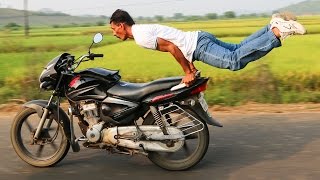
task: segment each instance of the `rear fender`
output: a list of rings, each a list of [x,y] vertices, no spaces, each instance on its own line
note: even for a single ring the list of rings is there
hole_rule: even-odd
[[[196,102],[193,106],[189,106],[190,109],[202,119],[208,124],[211,125],[219,127],[223,127],[223,125],[212,117],[211,115],[204,111],[199,102],[197,100]]]

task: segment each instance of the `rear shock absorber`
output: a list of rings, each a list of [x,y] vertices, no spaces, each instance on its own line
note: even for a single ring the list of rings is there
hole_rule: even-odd
[[[150,106],[150,110],[153,115],[154,118],[156,122],[162,131],[164,135],[168,135],[168,133],[163,121],[163,118],[162,120],[161,116],[156,107],[152,106]]]

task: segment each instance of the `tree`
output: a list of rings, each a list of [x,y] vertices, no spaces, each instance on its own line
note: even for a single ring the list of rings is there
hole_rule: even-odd
[[[8,29],[14,30],[18,30],[21,26],[16,23],[12,22],[8,23],[7,25],[3,26]]]
[[[146,19],[142,16],[139,16],[137,19],[137,21],[144,21]]]
[[[235,18],[236,16],[235,12],[231,11],[227,11],[224,13],[224,17],[227,18]]]
[[[192,16],[187,16],[184,18],[188,21],[194,21],[203,20],[203,16],[195,15],[190,15]]]
[[[164,19],[164,17],[160,15],[156,15],[154,18],[159,22],[162,22]]]
[[[250,13],[252,14],[242,14],[238,17],[243,18],[257,18],[259,15],[255,13]]]
[[[173,17],[173,19],[177,20],[181,20],[184,19],[184,15],[181,13],[175,13]]]
[[[99,21],[95,24],[98,26],[104,26],[106,23],[103,21]]]
[[[104,15],[100,15],[99,18],[108,19],[109,19],[109,17]]]
[[[217,19],[218,17],[219,16],[215,13],[209,13],[204,16],[208,19]]]

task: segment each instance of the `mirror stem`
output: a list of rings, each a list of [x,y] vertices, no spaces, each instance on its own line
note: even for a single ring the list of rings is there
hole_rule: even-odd
[[[91,48],[94,43],[93,41],[89,48],[89,52],[88,52],[90,56],[91,51],[90,53],[91,49]]]

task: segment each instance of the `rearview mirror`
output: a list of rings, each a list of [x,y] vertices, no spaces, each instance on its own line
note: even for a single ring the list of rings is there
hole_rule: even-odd
[[[93,42],[97,44],[98,43],[102,41],[103,39],[103,35],[101,33],[97,33],[97,35],[96,33],[93,39]]]

